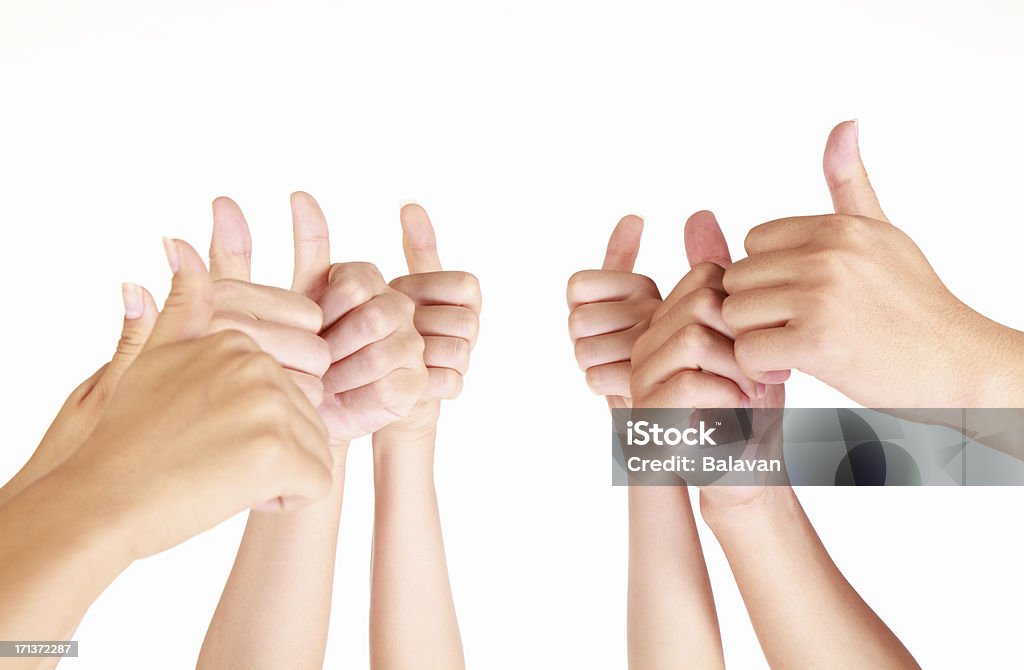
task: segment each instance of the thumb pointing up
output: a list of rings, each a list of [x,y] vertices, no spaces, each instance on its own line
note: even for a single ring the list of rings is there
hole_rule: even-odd
[[[291,207],[293,223],[294,251],[294,270],[292,290],[314,300],[318,300],[328,283],[331,268],[329,227],[322,210],[317,202],[310,194],[301,191],[291,194]]]
[[[199,338],[206,334],[212,315],[212,280],[198,253],[186,242],[179,240],[165,239],[164,243],[169,265],[174,273],[171,290],[160,314],[157,318],[150,336],[143,351],[166,344]]]
[[[443,271],[437,250],[436,237],[432,224],[426,212],[420,205],[414,203],[403,206],[400,211],[400,220],[403,231],[403,249],[410,274],[437,272]]]
[[[684,227],[684,243],[687,259],[691,268],[703,263],[713,263],[725,268],[732,264],[731,255],[723,233],[714,214],[706,209],[695,213],[688,218]],[[686,276],[673,289],[654,313],[652,320],[657,321],[694,289],[691,281]]]
[[[117,385],[124,373],[142,350],[157,319],[158,311],[153,298],[146,289],[134,284],[126,283],[122,287],[125,314],[122,331],[116,350],[111,360],[105,367],[97,383],[112,392]]]
[[[867,217],[878,220],[889,222],[881,208],[861,159],[858,140],[858,126],[856,121],[846,121],[836,126],[829,135],[823,157],[823,168],[826,181],[833,201],[835,213]]]
[[[711,262],[725,268],[732,264],[731,256],[728,246],[716,217],[711,211],[703,210],[695,213],[687,220],[684,229],[684,242],[687,258],[691,268],[703,262]]]

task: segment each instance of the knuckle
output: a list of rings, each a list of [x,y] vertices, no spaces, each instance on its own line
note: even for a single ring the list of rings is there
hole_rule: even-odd
[[[272,381],[276,379],[276,375],[282,370],[277,361],[271,355],[261,351],[255,351],[246,355],[243,365],[245,374],[251,379],[257,379],[264,380],[267,384],[268,388],[274,388]]]
[[[740,275],[739,264],[730,267],[723,272],[722,279],[722,289],[727,295],[734,292]]]
[[[722,308],[723,296],[721,292],[708,286],[704,286],[692,291],[686,298],[692,313],[699,317],[704,317],[718,311]]]
[[[828,217],[822,230],[832,239],[841,243],[858,244],[863,241],[869,232],[870,227],[865,220],[855,216],[836,214]]]
[[[736,323],[736,319],[742,309],[741,301],[737,295],[728,295],[722,299],[720,307],[722,320],[731,328]]]
[[[396,291],[392,291],[390,295],[397,306],[398,311],[406,317],[411,319],[414,314],[416,309],[416,305],[415,301],[403,293]]]
[[[831,278],[840,275],[844,271],[845,265],[845,253],[839,248],[823,246],[810,251],[807,266],[813,269],[820,276]]]
[[[347,264],[351,274],[358,283],[369,289],[375,288],[386,285],[382,275],[376,265],[372,263],[358,261]]]
[[[323,338],[316,337],[313,343],[313,358],[314,360],[312,373],[321,378],[333,362],[331,353],[330,346]]]
[[[691,270],[691,274],[695,275],[703,286],[720,286],[725,271],[720,265],[707,261],[696,264]]]
[[[754,349],[752,337],[748,334],[739,334],[734,341],[734,355],[738,364],[743,368],[747,370],[753,370],[757,369],[756,353]]]
[[[460,294],[469,302],[480,296],[481,292],[478,278],[471,273],[463,271],[454,271],[455,285]]]
[[[589,389],[596,394],[602,394],[606,377],[605,369],[601,366],[596,366],[587,369],[585,372],[585,379]]]
[[[380,301],[372,300],[364,305],[359,314],[359,328],[360,334],[366,337],[376,339],[383,336],[389,332],[392,320],[391,316]]]
[[[589,366],[595,355],[595,345],[591,338],[583,338],[576,341],[574,345],[574,354],[577,362],[581,369],[585,371]]]
[[[330,281],[331,290],[346,296],[358,304],[364,303],[372,297],[371,289],[365,282],[361,281],[357,273],[346,268],[332,274]]]
[[[567,282],[567,297],[571,302],[585,288],[593,272],[592,270],[582,270],[574,273],[570,276]]]
[[[656,299],[659,303],[661,299],[661,295],[656,283],[653,279],[645,275],[636,274],[635,276],[641,281],[640,292],[645,293]]]
[[[700,324],[694,323],[688,323],[675,335],[679,340],[679,344],[686,349],[700,350],[707,346],[710,337],[707,329]]]
[[[210,320],[208,331],[214,333],[233,329],[237,330],[241,324],[242,319],[237,315],[233,313],[222,311],[215,311]]]
[[[301,300],[297,303],[295,311],[306,330],[316,333],[322,329],[323,325],[323,312],[321,307],[315,302],[300,295]]]
[[[257,350],[258,347],[253,339],[244,333],[236,329],[230,328],[215,333],[210,338],[217,349],[223,352],[251,352]]]
[[[447,399],[453,399],[461,393],[463,386],[463,376],[452,369],[440,369],[441,380],[440,384],[442,396]]]
[[[263,421],[265,432],[276,435],[282,434],[290,417],[288,409],[288,400],[283,391],[272,385],[264,384],[257,386],[253,386],[247,404],[251,411]]]
[[[390,358],[385,350],[378,346],[371,346],[361,352],[362,364],[365,369],[372,374],[378,373],[388,368],[390,362]]]
[[[590,321],[589,314],[589,310],[586,309],[587,305],[583,305],[571,311],[568,318],[568,322],[570,333],[573,337],[578,337],[580,333],[585,330]]]

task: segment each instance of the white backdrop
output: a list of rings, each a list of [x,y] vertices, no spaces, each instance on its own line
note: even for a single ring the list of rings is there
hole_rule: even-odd
[[[594,3],[451,3],[263,1],[146,3],[3,0],[0,11],[0,279],[4,287],[6,382],[0,389],[8,435],[0,452],[0,475],[8,477],[25,461],[66,394],[110,354],[121,322],[120,281],[139,281],[162,298],[169,284],[159,236],[178,235],[206,248],[212,198],[223,193],[239,200],[253,227],[255,280],[287,285],[291,259],[288,193],[299,188],[317,195],[332,224],[335,260],[371,260],[389,276],[404,274],[397,214],[400,202],[413,197],[427,207],[437,228],[443,262],[478,274],[485,294],[482,333],[464,395],[444,408],[436,470],[449,562],[470,668],[625,667],[626,491],[611,488],[606,408],[584,388],[565,329],[564,282],[574,270],[599,265],[608,231],[624,212],[641,213],[648,224],[639,266],[667,290],[685,271],[681,223],[696,208],[715,209],[735,250],[750,226],[779,216],[828,212],[829,198],[819,171],[822,146],[833,123],[857,116],[865,158],[887,214],[918,242],[954,293],[996,320],[1024,328],[1019,291],[1024,96],[1024,6],[1017,0],[738,3],[691,2],[609,9]],[[1019,667],[1023,490],[801,490],[801,498],[832,554],[851,581],[927,668]],[[83,655],[67,668],[181,668],[193,664],[245,522],[240,516],[171,551],[131,567],[95,604],[76,635]],[[327,667],[365,667],[372,496],[368,444],[351,448]],[[756,669],[764,664],[723,555],[707,532],[704,536],[730,666]],[[799,375],[788,385],[791,406],[846,406],[848,400]]]

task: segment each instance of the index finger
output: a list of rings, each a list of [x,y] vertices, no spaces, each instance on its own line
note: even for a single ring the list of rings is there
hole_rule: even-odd
[[[817,215],[785,218],[772,221],[758,225],[750,230],[744,242],[744,246],[748,255],[783,249],[794,248],[805,244],[811,240],[815,231],[822,223],[833,215]]]

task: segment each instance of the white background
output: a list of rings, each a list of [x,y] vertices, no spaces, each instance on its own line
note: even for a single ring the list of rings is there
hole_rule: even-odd
[[[640,212],[648,222],[639,266],[667,290],[685,271],[681,223],[697,208],[715,209],[735,250],[750,226],[779,216],[828,212],[829,199],[820,174],[820,150],[833,123],[859,117],[864,155],[887,213],[920,244],[953,292],[997,321],[1024,328],[1020,288],[1024,11],[1019,1],[711,3],[608,9],[593,3],[506,2],[484,9],[466,2],[430,9],[400,2],[69,2],[2,0],[0,17],[0,281],[3,286],[5,377],[0,396],[7,436],[0,451],[0,475],[11,476],[28,456],[67,393],[108,357],[120,328],[120,281],[139,281],[162,297],[169,283],[159,237],[182,236],[204,250],[209,236],[209,200],[222,193],[238,199],[253,225],[255,280],[286,286],[291,263],[288,193],[301,188],[318,196],[332,224],[335,260],[371,260],[389,276],[403,274],[397,213],[400,202],[416,198],[433,216],[446,266],[478,274],[485,294],[482,333],[464,395],[444,408],[436,471],[450,566],[469,666],[476,668],[624,667],[626,490],[611,488],[606,408],[583,385],[565,329],[564,281],[575,270],[599,265],[607,234],[622,213]],[[1019,667],[1023,490],[818,490],[799,492],[825,543],[853,583],[927,668]],[[97,602],[78,631],[82,656],[67,668],[180,668],[192,665],[235,551],[244,519],[239,517],[171,551],[132,566]],[[372,495],[367,444],[351,449],[327,667],[365,667]],[[763,661],[722,553],[708,533],[703,535],[731,667],[762,668]],[[788,387],[792,407],[849,404],[812,379],[797,377]]]

